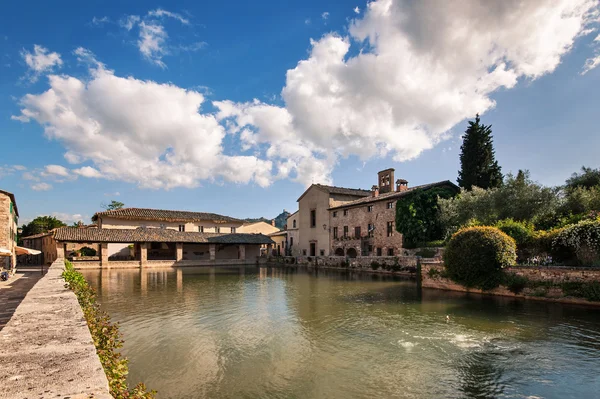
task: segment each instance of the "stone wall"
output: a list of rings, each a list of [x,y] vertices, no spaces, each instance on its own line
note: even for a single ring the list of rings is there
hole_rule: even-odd
[[[428,288],[457,291],[522,298],[559,302],[600,306],[600,302],[591,302],[583,298],[566,296],[560,285],[567,282],[582,283],[589,283],[600,282],[600,268],[568,267],[544,267],[518,266],[505,269],[509,273],[513,273],[525,277],[530,281],[540,283],[536,288],[525,288],[517,294],[503,286],[487,291],[471,288],[467,288],[448,279],[443,277],[444,265],[440,262],[432,262],[422,261],[420,268],[421,287]]]
[[[338,234],[338,240],[332,238],[332,250],[334,254],[337,248],[347,249],[351,247],[358,251],[358,255],[369,256],[376,256],[379,248],[383,256],[387,256],[390,249],[394,256],[402,255],[402,234],[395,230],[395,208],[396,200],[382,198],[381,200],[347,208],[340,208],[330,212],[330,219],[331,229],[337,228]],[[368,237],[368,224],[374,225],[376,227],[372,233],[372,237]],[[343,238],[344,226],[348,226],[348,233],[349,237],[354,239]],[[360,227],[362,237],[355,237],[355,227]],[[391,223],[391,234],[389,237],[387,230],[388,223]],[[366,242],[361,247],[361,238]],[[367,252],[370,245],[373,252]],[[372,211],[368,212],[369,206],[372,206]],[[344,209],[347,209],[347,215],[344,215]]]
[[[4,398],[64,398],[68,397],[79,398],[111,399],[108,383],[95,349],[90,332],[75,294],[66,287],[61,275],[64,268],[64,259],[57,259],[49,269],[47,274],[31,289],[17,309],[9,322],[0,332],[0,361],[3,379],[0,396]]]
[[[327,268],[334,269],[347,269],[381,273],[416,274],[417,258],[413,256],[384,257],[361,256],[354,258],[348,258],[337,256],[313,257],[303,256],[297,257],[289,257],[271,258],[268,260],[272,263],[294,264]],[[378,266],[374,269],[373,262],[376,262]]]
[[[14,209],[11,205],[12,202],[10,197],[4,193],[0,193],[0,247],[10,250],[13,254],[11,257],[5,256],[0,256],[0,267],[10,268],[16,265],[16,256],[14,252],[14,248],[16,245],[17,224],[15,220],[16,217]]]

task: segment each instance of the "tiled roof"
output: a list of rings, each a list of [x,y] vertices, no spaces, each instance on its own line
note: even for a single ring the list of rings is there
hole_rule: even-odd
[[[161,221],[184,222],[213,221],[242,223],[244,221],[230,217],[212,213],[169,210],[165,210],[142,208],[120,208],[122,209],[111,210],[95,213],[94,220],[98,217],[109,217],[121,219],[136,220],[152,220]]]
[[[1,190],[0,189],[0,193],[9,196],[13,204],[15,211],[15,213],[18,217],[19,215],[15,197],[13,193],[7,191]]]
[[[374,202],[381,201],[391,200],[395,200],[413,192],[419,190],[424,189],[428,189],[447,185],[454,188],[459,192],[459,187],[447,180],[445,181],[438,182],[417,186],[415,186],[399,192],[395,191],[387,193],[380,194],[376,197],[372,196],[371,191],[369,196],[352,201],[328,209],[331,210],[352,207]]]
[[[313,184],[299,197],[298,201],[313,187],[320,189],[330,194],[346,195],[350,196],[363,197],[371,195],[371,191],[362,189],[347,188],[334,186],[330,186],[321,184]]]
[[[268,234],[269,237],[280,236],[287,235],[287,231],[286,230],[282,230],[282,231],[275,232]]]
[[[227,234],[211,233],[189,232],[181,232],[169,229],[148,228],[124,229],[106,229],[102,228],[88,229],[83,229],[72,227],[63,227],[55,230],[54,237],[57,241],[70,242],[97,242],[124,243],[147,242],[172,242],[195,243],[236,244],[271,244],[274,242],[268,237],[261,234],[245,234],[241,233]]]
[[[50,232],[41,233],[25,237],[22,237],[23,240],[35,239],[47,236],[52,234],[51,230]]]

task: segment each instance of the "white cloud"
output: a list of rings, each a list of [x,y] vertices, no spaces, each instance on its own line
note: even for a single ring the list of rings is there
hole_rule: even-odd
[[[515,0],[491,3],[483,0],[467,0],[459,3],[430,0],[415,2],[378,0],[369,3],[363,17],[351,22],[347,38],[331,33],[312,43],[311,55],[287,72],[286,84],[282,91],[285,108],[258,103],[215,102],[221,118],[237,129],[247,149],[269,142],[268,157],[275,161],[281,176],[291,175],[308,185],[312,180],[331,181],[331,170],[339,158],[355,155],[362,159],[390,155],[397,161],[411,160],[449,136],[449,129],[465,119],[495,107],[491,96],[496,90],[513,88],[520,79],[534,79],[554,71],[577,38],[589,28],[596,0],[564,0],[555,2]],[[295,158],[277,151],[281,147],[298,149]],[[278,118],[258,118],[267,110]],[[360,47],[359,51],[349,52],[353,43]],[[281,132],[277,140],[273,132]]]
[[[90,220],[90,217],[86,215],[78,214],[73,214],[61,212],[52,212],[51,215],[52,216],[58,219],[64,223],[68,225],[72,225],[72,224],[80,221],[84,221],[85,224],[85,222]],[[38,215],[41,216],[43,215]]]
[[[224,180],[243,183],[253,181],[264,187],[276,179],[289,178],[307,184],[314,182],[331,183],[331,172],[342,157],[356,156],[363,162],[374,157],[391,156],[396,162],[412,159],[451,136],[448,131],[459,122],[495,107],[491,95],[498,90],[512,88],[521,80],[534,79],[554,71],[579,37],[593,29],[595,0],[563,0],[552,2],[537,0],[509,0],[491,3],[483,0],[466,0],[460,3],[431,0],[405,2],[379,0],[370,2],[360,17],[350,23],[347,37],[330,33],[311,43],[310,55],[287,72],[285,85],[281,92],[283,107],[256,100],[238,103],[226,100],[215,101],[216,115],[200,110],[206,99],[199,91],[183,89],[174,85],[117,76],[102,65],[90,63],[90,77],[88,81],[69,76],[51,76],[49,91],[23,97],[21,114],[12,118],[24,121],[34,120],[44,126],[47,137],[60,141],[66,148],[65,158],[72,163],[90,162],[102,178],[122,180],[151,188],[194,187],[204,180]],[[226,135],[229,144],[225,152],[223,143]]]
[[[146,60],[164,69],[166,65],[162,59],[166,55],[183,51],[188,52],[192,52],[197,51],[205,47],[206,43],[202,41],[197,41],[187,44],[172,45],[168,43],[169,36],[163,22],[164,18],[172,18],[177,20],[184,25],[189,25],[191,22],[180,14],[158,8],[158,9],[149,11],[143,18],[137,15],[131,15],[124,18],[119,21],[119,25],[129,31],[136,27],[139,29],[139,36],[137,42],[137,46],[140,52]]]
[[[360,14],[360,9],[357,5],[353,10],[356,14]]]
[[[187,25],[190,23],[189,20],[181,16],[180,14],[167,11],[159,8],[160,9],[153,10],[148,12],[148,16],[157,17],[166,17],[173,18],[178,20],[183,24]]]
[[[13,165],[13,167],[14,169],[19,171],[23,171],[27,169],[25,166],[21,165]]]
[[[327,20],[329,17],[330,13],[328,12],[323,12],[321,15],[322,19]]]
[[[29,80],[33,82],[37,81],[40,75],[47,72],[51,72],[56,67],[62,66],[63,62],[60,55],[55,52],[51,52],[46,48],[36,44],[32,53],[24,49],[21,51],[21,55],[29,69]]]
[[[91,23],[94,25],[102,25],[106,23],[110,22],[110,19],[106,16],[100,18],[94,16]]]
[[[162,61],[162,57],[167,54],[167,50],[165,47],[165,42],[168,36],[162,25],[152,23],[140,22],[139,27],[140,31],[139,35],[138,46],[139,50],[146,59],[162,68],[166,68],[166,64]]]
[[[172,85],[116,76],[113,72],[105,69],[101,65],[90,70],[90,77],[87,82],[71,76],[49,76],[50,88],[44,93],[27,95],[21,99],[22,110],[21,114],[25,119],[34,120],[43,125],[48,138],[60,141],[67,149],[66,159],[79,162],[90,161],[94,166],[86,166],[72,171],[77,175],[122,180],[151,188],[194,187],[202,180],[213,180],[221,178],[232,182],[245,183],[253,181],[262,186],[270,185],[272,162],[252,155],[237,156],[223,154],[223,142],[225,130],[213,115],[199,112],[205,98],[201,93]]]
[[[62,166],[58,165],[46,165],[45,167],[45,171],[47,174],[51,174],[61,176],[65,176],[63,177],[69,176],[69,172],[68,169]]]
[[[31,189],[35,191],[47,191],[51,189],[52,189],[52,185],[49,184],[44,182],[39,182],[41,183],[38,183],[31,185]]]
[[[596,47],[594,56],[587,59],[582,70],[581,75],[585,75],[588,72],[600,65],[600,35],[597,35],[595,39],[593,40],[592,45]],[[595,30],[590,30],[589,34],[590,33]]]
[[[74,169],[73,172],[78,175],[89,178],[98,178],[102,177],[102,175],[98,170],[93,168],[93,167],[88,166],[84,166],[84,167],[78,169]]]
[[[140,21],[140,17],[137,15],[129,15],[119,21],[119,25],[129,31]]]

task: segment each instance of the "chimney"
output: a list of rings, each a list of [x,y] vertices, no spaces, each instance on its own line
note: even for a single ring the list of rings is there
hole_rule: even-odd
[[[408,189],[408,181],[403,179],[398,179],[396,182],[396,191],[399,192],[404,191]]]
[[[372,197],[378,197],[379,195],[379,187],[377,185],[373,185],[371,190],[372,192]]]
[[[395,169],[391,168],[378,172],[378,177],[379,193],[384,194],[382,193],[387,193],[392,191],[391,183],[394,179],[394,173]]]
[[[271,224],[274,228],[275,226],[275,219],[272,219],[271,222]]]

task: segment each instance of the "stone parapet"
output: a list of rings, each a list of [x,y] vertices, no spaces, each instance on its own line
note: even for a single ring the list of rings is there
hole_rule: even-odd
[[[0,332],[0,362],[5,382],[0,389],[0,398],[53,398],[60,397],[110,399],[108,382],[98,357],[86,322],[76,296],[66,285],[61,276],[64,269],[64,259],[59,258],[52,264],[47,273],[29,292],[15,312],[8,324]]]

